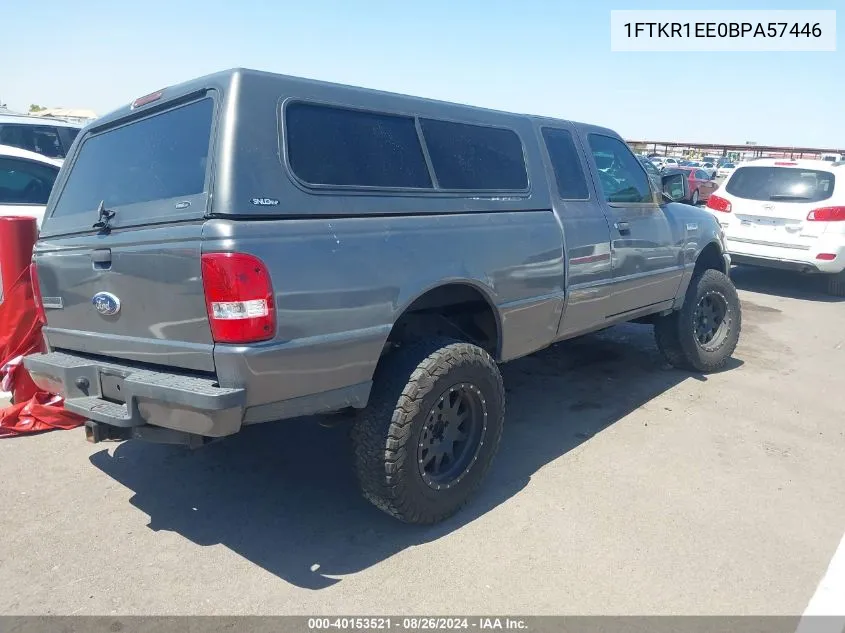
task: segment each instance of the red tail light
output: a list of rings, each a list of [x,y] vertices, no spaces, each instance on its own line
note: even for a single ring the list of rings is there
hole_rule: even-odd
[[[821,253],[816,256],[817,261],[818,260],[827,261],[832,261],[836,259],[836,254],[832,253]]]
[[[251,343],[270,339],[275,335],[276,327],[274,297],[270,276],[264,263],[252,255],[241,253],[210,253],[202,255],[201,261],[202,277],[207,308],[213,340],[220,343]]]
[[[709,209],[720,212],[731,213],[732,211],[732,206],[729,201],[717,195],[711,194],[708,199],[706,206]]]
[[[807,219],[809,221],[845,221],[845,206],[835,206],[831,207],[826,207],[815,209],[809,212]]]
[[[46,324],[47,321],[42,298],[37,272],[37,268],[34,262],[32,263],[29,269],[34,302],[36,307],[37,318],[41,321],[42,324]]]
[[[163,89],[155,92],[138,98],[134,100],[131,107],[134,109],[150,103],[154,102],[158,100],[162,97],[164,91]]]

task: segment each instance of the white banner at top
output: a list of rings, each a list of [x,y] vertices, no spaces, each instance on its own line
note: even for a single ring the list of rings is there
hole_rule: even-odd
[[[714,52],[723,51],[746,52],[806,51],[836,52],[836,11],[832,10],[613,10],[611,14],[611,50],[615,52]]]

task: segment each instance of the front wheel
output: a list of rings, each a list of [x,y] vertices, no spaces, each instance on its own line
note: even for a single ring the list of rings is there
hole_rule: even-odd
[[[474,345],[452,340],[435,339],[396,350],[382,361],[376,373],[373,390],[368,407],[359,417],[352,431],[355,470],[365,497],[383,511],[405,522],[419,524],[435,523],[452,515],[466,503],[482,481],[498,448],[503,426],[505,398],[502,378],[495,362],[486,351]]]
[[[724,367],[737,346],[741,329],[741,306],[735,287],[729,278],[720,271],[710,269],[694,276],[690,283],[682,309],[660,318],[655,321],[655,336],[658,347],[668,361],[677,368],[704,372],[716,371]]]

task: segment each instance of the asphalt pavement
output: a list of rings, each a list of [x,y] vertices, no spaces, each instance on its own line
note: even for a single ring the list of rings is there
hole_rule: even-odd
[[[345,427],[325,428],[309,419],[261,425],[199,451],[140,443],[88,445],[79,430],[0,440],[0,614],[17,614],[715,614],[801,615],[815,592],[845,532],[845,433],[842,398],[845,363],[845,302],[824,296],[814,280],[776,271],[734,269],[743,304],[743,331],[736,357],[725,372],[707,376],[678,371],[663,363],[647,326],[626,325],[556,346],[503,367],[509,402],[503,445],[486,484],[469,508],[442,525],[422,529],[397,523],[360,499],[351,474]]]

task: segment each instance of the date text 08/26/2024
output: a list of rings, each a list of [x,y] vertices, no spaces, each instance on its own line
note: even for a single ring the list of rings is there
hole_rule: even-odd
[[[365,631],[394,629],[410,631],[429,630],[524,630],[528,628],[525,621],[518,618],[496,617],[421,617],[321,617],[309,618],[307,623],[308,629],[312,631],[329,630],[361,630]]]
[[[819,23],[805,23],[771,22],[767,23],[735,22],[629,22],[624,24],[628,38],[739,38],[783,38],[794,37],[819,38],[824,34]]]

